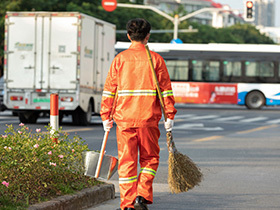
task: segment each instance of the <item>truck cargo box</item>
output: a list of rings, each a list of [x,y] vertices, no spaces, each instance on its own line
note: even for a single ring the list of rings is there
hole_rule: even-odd
[[[50,111],[50,93],[59,93],[60,120],[64,114],[72,114],[74,124],[89,124],[92,113],[99,113],[103,87],[111,63],[115,54],[114,46],[115,42],[115,25],[109,23],[93,17],[77,12],[7,12],[5,22],[5,47],[4,70],[5,81],[4,84],[4,105],[10,110],[18,112],[19,116],[21,122],[26,122],[35,123],[40,113]]]

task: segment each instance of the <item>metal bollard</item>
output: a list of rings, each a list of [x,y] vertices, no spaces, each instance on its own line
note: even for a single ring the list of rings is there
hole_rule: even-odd
[[[54,141],[52,142],[58,143],[58,139],[57,137],[53,137],[54,133],[59,130],[59,114],[58,99],[59,97],[57,93],[53,93],[55,94],[51,94],[50,99],[50,123],[51,129],[50,133],[51,135],[51,139]]]

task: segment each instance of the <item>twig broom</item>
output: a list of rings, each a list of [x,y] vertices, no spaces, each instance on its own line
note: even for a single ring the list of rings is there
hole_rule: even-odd
[[[168,181],[169,187],[172,193],[178,193],[185,192],[197,185],[201,182],[203,175],[200,170],[198,166],[187,156],[179,152],[176,148],[173,139],[171,131],[166,133],[167,139],[167,145],[169,153],[168,162]],[[159,97],[162,110],[164,115],[165,120],[166,122],[167,118],[165,111],[164,104],[159,85],[155,70],[153,65],[151,56],[148,45],[144,45],[148,56],[150,67],[152,71],[155,82],[156,83],[157,91]]]

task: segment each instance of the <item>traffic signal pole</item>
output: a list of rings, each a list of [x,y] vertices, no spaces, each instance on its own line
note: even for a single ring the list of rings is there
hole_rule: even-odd
[[[177,39],[178,37],[178,29],[179,23],[183,21],[201,13],[208,12],[214,12],[227,11],[231,11],[230,9],[216,8],[203,8],[201,9],[179,18],[179,14],[178,16],[177,14],[173,17],[152,6],[145,5],[141,5],[129,4],[118,3],[117,6],[118,7],[130,8],[141,9],[148,9],[153,11],[166,18],[171,21],[174,25],[174,30],[173,39]]]

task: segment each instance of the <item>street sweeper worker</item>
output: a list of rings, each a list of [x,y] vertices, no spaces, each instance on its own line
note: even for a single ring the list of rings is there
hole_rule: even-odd
[[[116,131],[117,135],[118,155],[119,162],[118,169],[121,202],[120,206],[122,210],[141,209],[148,209],[147,204],[153,204],[153,192],[152,185],[159,163],[159,154],[160,150],[158,142],[160,136],[160,132],[158,126],[162,115],[160,102],[157,95],[156,86],[145,48],[150,36],[151,24],[144,19],[139,18],[130,20],[127,24],[127,34],[128,38],[131,42],[131,46],[126,50],[118,54],[114,59],[111,65],[104,87],[100,112],[103,123],[104,130],[109,131],[113,125],[113,121],[109,119],[116,93],[117,93],[115,112],[114,111],[113,118],[117,125]],[[172,131],[174,117],[177,111],[174,107],[174,99],[169,76],[164,60],[159,54],[151,51],[152,60],[156,73],[161,91],[164,101],[165,110],[168,118],[165,124],[166,131]],[[139,155],[140,171],[137,171],[138,159],[138,151]]]

